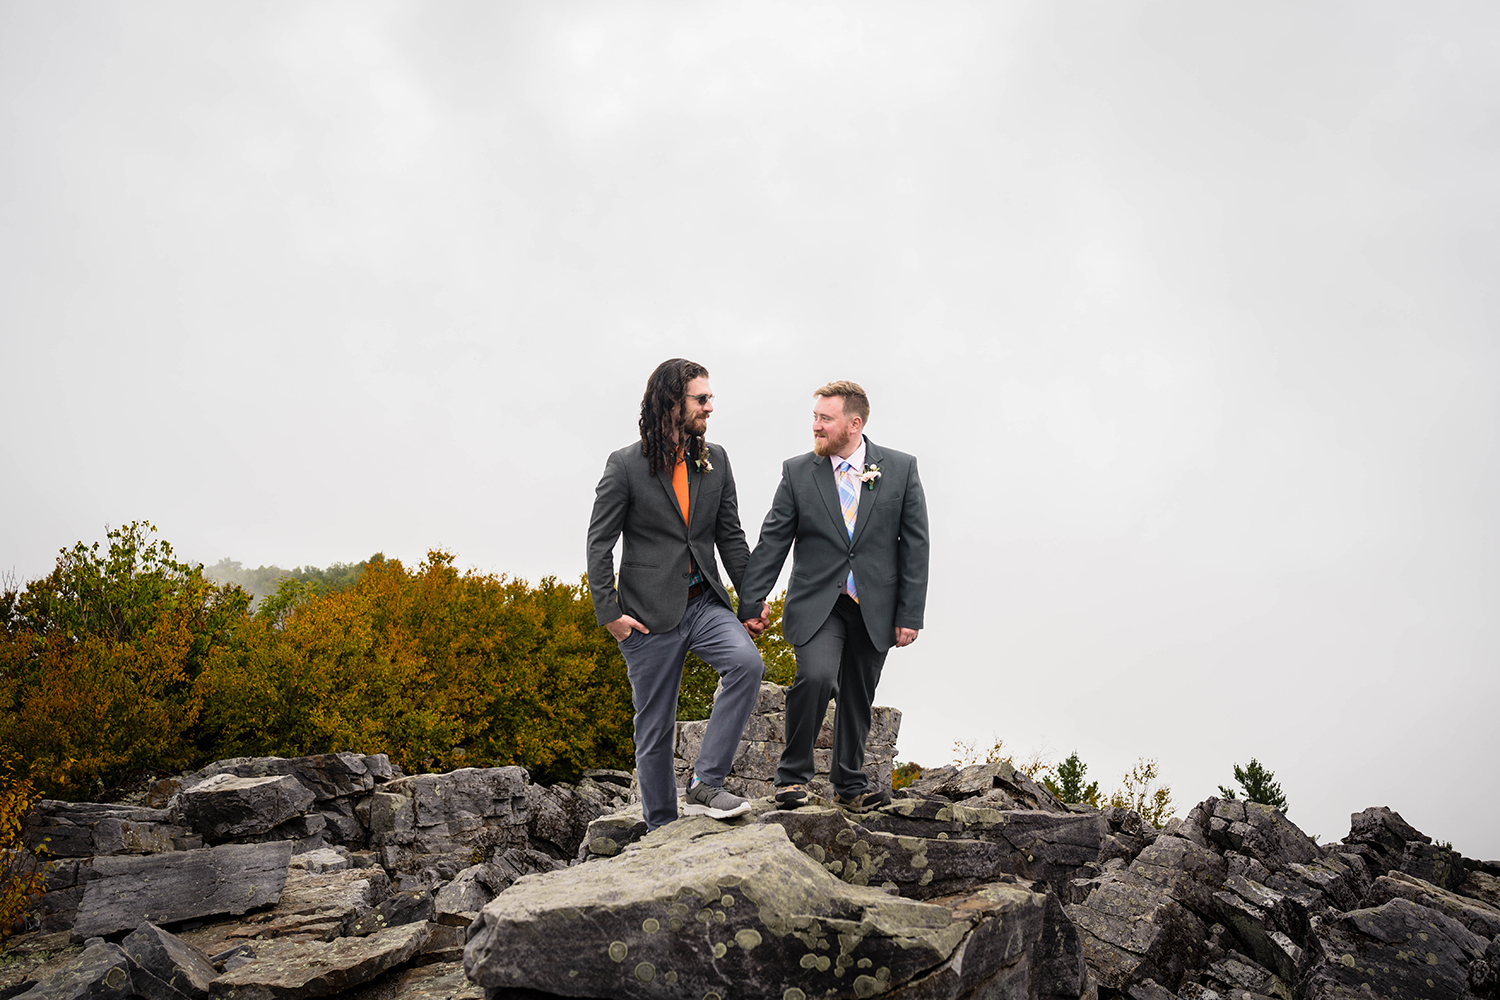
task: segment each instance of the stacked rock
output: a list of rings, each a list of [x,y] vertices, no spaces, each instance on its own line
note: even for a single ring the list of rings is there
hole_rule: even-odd
[[[774,794],[777,765],[785,745],[785,705],[787,688],[763,681],[757,705],[747,724],[725,784],[730,791],[747,797],[758,798]],[[902,712],[892,707],[873,706],[869,737],[866,742],[865,771],[874,787],[890,790]],[[707,728],[707,719],[677,723],[674,760],[679,787],[686,787]],[[836,704],[831,701],[815,744],[815,777],[809,785],[815,794],[831,799],[834,793],[829,778],[833,749],[833,726]]]

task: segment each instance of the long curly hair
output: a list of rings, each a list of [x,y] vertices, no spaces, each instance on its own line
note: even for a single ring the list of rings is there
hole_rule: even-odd
[[[643,455],[647,458],[651,475],[657,475],[663,468],[670,469],[676,465],[677,444],[673,436],[683,434],[682,424],[687,386],[692,380],[709,374],[705,367],[690,360],[675,358],[660,363],[650,376],[642,399],[639,423]],[[697,461],[707,460],[707,442],[701,435],[686,435],[682,442],[686,455]]]

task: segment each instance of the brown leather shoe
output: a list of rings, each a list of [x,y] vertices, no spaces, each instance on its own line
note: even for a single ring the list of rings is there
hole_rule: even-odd
[[[774,798],[778,809],[788,810],[797,808],[808,804],[810,800],[809,792],[804,785],[795,784],[791,785],[778,787]]]
[[[842,795],[837,795],[835,801],[838,806],[848,811],[858,813],[869,812],[891,803],[891,797],[888,792],[878,789],[873,789],[847,798]]]

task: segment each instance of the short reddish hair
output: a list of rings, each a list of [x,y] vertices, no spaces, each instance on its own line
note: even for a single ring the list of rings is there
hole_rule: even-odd
[[[852,413],[860,417],[862,423],[868,423],[870,408],[868,397],[862,387],[853,381],[841,380],[831,382],[815,390],[814,395],[820,397],[842,397],[844,414],[847,418]]]

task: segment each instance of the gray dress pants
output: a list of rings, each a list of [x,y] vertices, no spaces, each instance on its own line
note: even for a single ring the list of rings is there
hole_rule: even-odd
[[[841,594],[827,620],[807,643],[794,647],[798,673],[786,699],[786,745],[778,765],[776,785],[807,784],[815,774],[814,747],[831,697],[837,692],[834,726],[834,750],[830,779],[837,793],[848,798],[867,791],[871,785],[863,769],[866,742],[871,724],[871,707],[887,653],[875,650],[856,601]]]
[[[692,651],[719,673],[722,682],[694,769],[699,780],[711,785],[723,785],[748,719],[757,702],[764,668],[760,653],[734,613],[710,591],[689,600],[683,619],[671,631],[644,633],[633,631],[619,644],[626,663],[633,696],[635,756],[644,816],[649,830],[677,819],[677,789],[673,763],[673,743],[679,690],[687,651]]]

